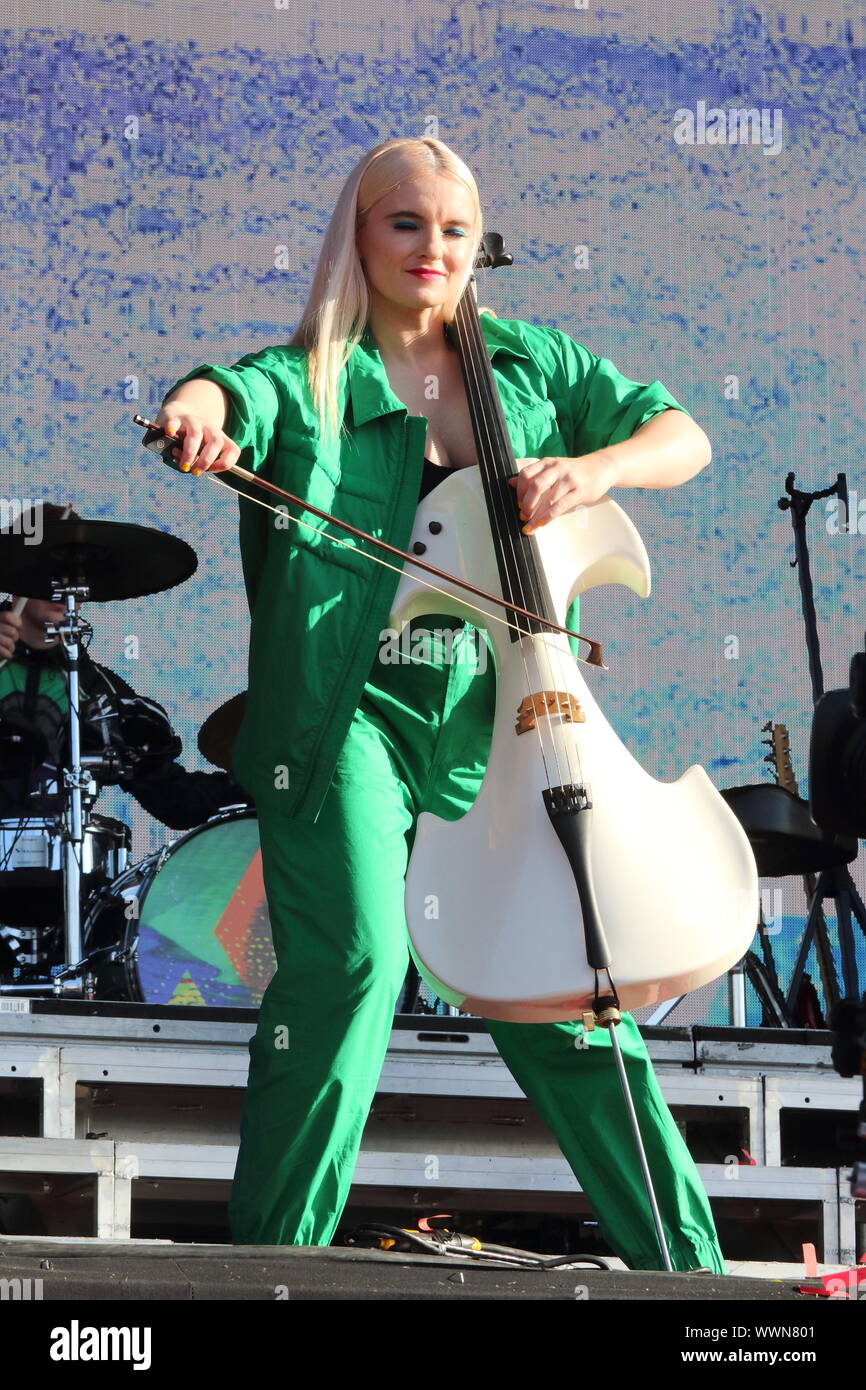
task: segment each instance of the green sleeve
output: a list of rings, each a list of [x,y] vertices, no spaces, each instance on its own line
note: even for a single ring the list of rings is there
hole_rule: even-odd
[[[566,442],[574,458],[626,440],[643,424],[654,416],[670,408],[689,414],[658,379],[647,384],[634,381],[623,375],[609,359],[599,357],[561,331],[551,329],[559,368],[548,386]]]
[[[280,410],[280,397],[274,375],[268,372],[264,360],[268,353],[249,354],[230,367],[210,364],[199,366],[177,381],[166,394],[163,401],[184,383],[195,378],[211,379],[229,394],[229,407],[224,427],[225,432],[241,449],[239,465],[253,472],[263,471],[270,461],[276,424]]]

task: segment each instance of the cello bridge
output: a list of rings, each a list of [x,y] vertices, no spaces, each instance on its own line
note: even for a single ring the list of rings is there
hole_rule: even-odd
[[[546,690],[524,697],[519,707],[515,725],[518,735],[529,731],[536,727],[538,717],[559,714],[565,722],[585,722],[585,714],[579,702],[574,695],[569,692]]]

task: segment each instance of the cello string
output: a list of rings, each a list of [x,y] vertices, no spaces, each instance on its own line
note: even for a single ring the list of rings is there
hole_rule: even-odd
[[[504,513],[505,503],[495,465],[495,454],[490,428],[491,420],[499,435],[499,454],[507,460],[511,440],[504,443],[498,413],[493,406],[485,364],[489,372],[489,359],[483,339],[480,350],[476,340],[479,335],[477,316],[473,324],[472,315],[460,300],[455,318],[467,380],[467,398],[476,430],[480,471],[486,482],[485,499],[493,504],[488,506],[494,543],[498,542],[505,559],[503,540],[512,550],[512,572],[515,579],[508,584],[508,595],[513,602],[517,592],[525,597],[519,563]],[[519,647],[527,696],[531,697],[533,690],[544,688],[540,664],[534,643],[524,640],[528,629],[525,623],[520,629]],[[543,729],[536,713],[533,725],[548,789],[551,785],[549,757],[545,750]],[[551,736],[550,742],[557,772],[561,776],[555,742]],[[527,659],[529,653],[535,666],[536,680],[532,680]],[[484,408],[485,387],[488,387],[486,412]]]
[[[482,409],[484,396],[482,382],[486,381],[481,356],[471,328],[472,318],[464,304],[464,296],[472,293],[471,282],[457,306],[455,321],[469,385],[473,388],[467,391],[467,398],[477,433],[479,468],[488,485],[484,497],[493,499],[493,505],[489,508],[494,544],[498,539],[501,548],[505,538],[512,553],[512,570],[518,583],[510,585],[508,596],[515,602],[515,587],[521,595],[523,591],[519,560],[514,551],[514,543],[503,518],[504,500],[496,483],[498,479],[494,466],[495,455],[488,422],[492,418],[496,426],[500,424],[497,413],[488,405],[486,413]],[[544,688],[541,669],[534,643],[525,641],[526,626],[522,626],[518,640],[527,696],[531,696],[534,688]],[[551,776],[540,719],[536,716],[533,724],[548,790],[551,786]],[[561,772],[555,741],[548,730],[557,773],[561,781]],[[536,680],[532,680],[527,659],[527,645],[535,666]],[[506,446],[500,438],[500,455],[507,459],[510,440]],[[490,360],[482,340],[484,355],[488,369]],[[530,604],[521,600],[522,606],[528,608]],[[476,333],[481,333],[475,318]]]
[[[501,437],[505,433],[505,441],[500,437],[500,457],[508,458],[511,446],[500,415],[501,407],[497,395],[493,397],[496,388],[489,356],[477,313],[473,315],[464,302],[472,288],[468,288],[458,305],[457,315],[464,320],[465,354],[473,375],[473,385],[479,401],[486,394],[488,405],[486,417],[482,416],[486,444],[490,451],[490,460],[479,459],[491,481],[498,476],[494,468],[495,456],[488,423],[491,419]],[[521,573],[526,547],[519,556],[515,547],[514,518],[508,514],[498,488],[490,486],[496,504],[493,510],[492,523],[501,543],[506,543],[511,553],[518,589],[523,596],[520,601],[524,607],[534,607],[535,612],[544,613],[541,589],[535,569],[535,554],[530,551],[529,578],[533,593],[533,604],[527,602]],[[557,741],[550,725],[549,732],[560,785],[576,782],[571,761],[573,755],[576,759],[579,777],[583,781],[579,747],[575,739],[563,739],[569,778],[563,778]],[[557,643],[553,648],[545,647],[557,696],[557,708],[563,693],[568,694],[563,668],[563,655]],[[535,726],[550,788],[550,781],[543,745],[541,722],[545,717],[536,713]],[[527,685],[530,679],[525,656],[525,642],[521,641]],[[538,689],[542,690],[545,685],[539,669]],[[532,640],[530,644],[538,666],[535,644]],[[514,599],[513,591],[509,596]]]
[[[544,604],[551,602],[547,582],[540,564],[540,552],[536,545],[522,546],[515,553],[516,531],[513,514],[506,505],[504,523],[505,536],[511,549],[515,568],[519,577],[522,567],[527,568],[532,592],[532,607],[535,612],[548,615]],[[480,318],[477,314],[472,317],[472,330],[479,356],[485,367],[483,378],[487,392],[493,399],[492,417],[505,444],[503,455],[506,459],[511,451],[511,444],[502,412],[492,367],[480,323]],[[563,666],[564,656],[561,642],[545,650],[550,667],[549,678],[553,681],[558,707],[562,693],[569,694]],[[564,742],[566,760],[568,764],[569,780],[575,781],[571,760],[572,756],[576,758],[581,778],[582,770],[579,746],[576,740],[567,738]],[[569,648],[569,668],[574,657]],[[556,746],[551,726],[551,738]],[[565,781],[560,774],[560,784]]]
[[[505,543],[510,549],[518,590],[525,595],[522,571],[527,570],[534,610],[540,613],[545,611],[547,585],[540,582],[535,547],[516,549],[514,517],[504,500],[503,489],[495,487],[493,480],[498,478],[491,440],[487,440],[492,452],[489,462],[485,461],[493,495],[499,502],[493,513],[493,525],[501,544]],[[488,402],[487,418],[492,421],[499,436],[500,457],[507,459],[511,451],[511,444],[503,418],[489,356],[477,314],[473,316],[467,307],[464,317],[470,326],[467,347],[479,397],[486,395]],[[549,717],[536,711],[535,729],[543,755],[543,725],[546,723],[560,786],[574,779],[570,756],[575,741],[570,739],[564,741],[569,778],[563,776],[558,745]],[[558,645],[552,649],[556,661],[550,661],[549,680],[543,680],[534,641],[530,635],[530,645],[539,674],[536,685],[539,692],[543,691],[552,676],[559,704],[560,686],[564,684]],[[524,656],[524,667],[528,683],[529,677]],[[526,643],[521,640],[521,647],[525,654]],[[548,761],[544,758],[546,774]],[[559,666],[558,673],[551,668]],[[548,660],[552,652],[548,649]]]

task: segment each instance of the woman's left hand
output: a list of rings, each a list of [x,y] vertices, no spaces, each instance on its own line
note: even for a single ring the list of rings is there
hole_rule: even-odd
[[[525,464],[518,476],[508,480],[516,488],[520,520],[528,523],[521,529],[526,534],[562,515],[599,501],[617,480],[619,469],[611,450],[603,449],[578,458],[544,457]]]

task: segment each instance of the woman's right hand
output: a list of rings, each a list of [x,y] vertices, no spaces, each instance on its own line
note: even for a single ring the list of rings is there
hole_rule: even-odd
[[[231,438],[221,429],[210,424],[200,416],[179,405],[170,403],[159,410],[153,423],[171,437],[177,437],[177,444],[172,448],[173,462],[181,471],[190,472],[196,476],[205,471],[220,472],[237,463],[241,451]]]

